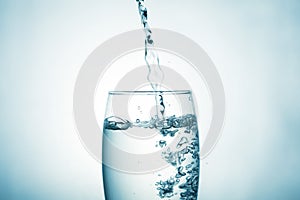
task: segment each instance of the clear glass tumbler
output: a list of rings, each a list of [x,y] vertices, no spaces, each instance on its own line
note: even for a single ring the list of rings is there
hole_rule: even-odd
[[[115,91],[109,92],[104,123],[102,152],[103,168],[103,177],[104,191],[106,200],[153,200],[157,199],[178,200],[196,200],[198,195],[200,162],[199,157],[199,141],[197,123],[192,95],[191,91]]]

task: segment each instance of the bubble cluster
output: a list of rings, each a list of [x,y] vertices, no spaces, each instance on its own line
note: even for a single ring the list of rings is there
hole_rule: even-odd
[[[159,189],[159,193],[158,195],[162,198],[169,198],[177,194],[175,193],[174,192],[174,186],[179,183],[178,179],[175,180],[172,176],[171,178],[165,181],[161,181],[156,183],[155,185],[158,186],[157,189],[158,191]]]
[[[157,190],[159,191],[158,196],[161,198],[165,198],[164,192],[164,188],[168,188],[170,187],[175,188],[173,187],[179,183],[178,188],[180,191],[180,200],[196,200],[198,191],[199,179],[199,146],[198,139],[196,136],[189,145],[183,149],[179,151],[171,152],[169,148],[164,152],[162,154],[165,160],[177,169],[177,173],[175,175],[175,182],[170,185],[170,181],[173,177],[166,181],[157,182],[157,184],[163,183],[163,187],[158,187]],[[175,195],[174,192],[172,194],[169,190],[168,195]]]
[[[160,180],[156,184],[161,186],[157,188],[158,192],[158,195],[161,199],[179,195],[176,199],[185,200],[195,200],[197,199],[199,180],[199,149],[198,134],[196,120],[192,115],[187,115],[185,116],[176,118],[174,117],[169,118],[168,120],[172,121],[172,127],[181,128],[180,134],[187,134],[187,136],[191,136],[192,133],[192,139],[188,140],[191,137],[181,136],[180,140],[177,145],[176,148],[181,150],[174,150],[172,151],[169,147],[166,151],[162,152],[162,156],[164,160],[176,169],[176,173],[167,180],[165,181]],[[172,190],[167,190],[167,194],[165,188],[172,188]],[[184,126],[185,130],[181,131]]]
[[[148,128],[152,129],[154,128],[160,130],[160,133],[164,136],[165,136],[169,135],[173,137],[178,131],[178,128],[185,128],[184,132],[188,134],[191,130],[196,131],[197,131],[197,126],[196,117],[193,115],[189,114],[178,117],[175,116],[175,115],[161,119],[156,116],[147,121],[142,121],[138,119],[137,118],[135,122],[130,122],[129,120],[120,118],[120,117],[115,116],[111,116],[109,117],[104,120],[104,128],[110,130],[126,130],[131,127],[135,127]]]

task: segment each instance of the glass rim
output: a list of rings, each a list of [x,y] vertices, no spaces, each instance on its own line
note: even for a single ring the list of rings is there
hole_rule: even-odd
[[[174,90],[160,91],[156,91],[152,90],[146,91],[147,90],[142,91],[136,90],[138,91],[129,91],[123,90],[125,91],[109,91],[108,94],[111,95],[130,95],[134,94],[145,95],[151,95],[158,94],[171,95],[186,94],[190,94],[192,93],[191,90]]]

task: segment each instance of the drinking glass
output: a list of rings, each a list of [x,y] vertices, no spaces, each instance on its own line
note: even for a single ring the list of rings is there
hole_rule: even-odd
[[[173,200],[196,200],[198,195],[200,162],[199,157],[199,141],[197,123],[192,95],[191,91],[185,90],[183,91],[113,91],[109,92],[103,129],[102,159],[103,181],[105,197],[106,200],[158,200],[162,199]]]

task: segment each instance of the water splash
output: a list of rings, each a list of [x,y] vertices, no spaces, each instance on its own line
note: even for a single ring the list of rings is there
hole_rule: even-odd
[[[152,32],[148,23],[148,14],[147,9],[145,5],[144,0],[135,0],[138,4],[138,8],[141,19],[141,22],[143,26],[145,34],[145,61],[147,65],[148,69],[148,73],[147,78],[152,87],[154,91],[158,91],[159,90],[164,78],[164,74],[160,66],[159,59],[159,57],[157,53],[154,49],[154,42],[152,38]]]

